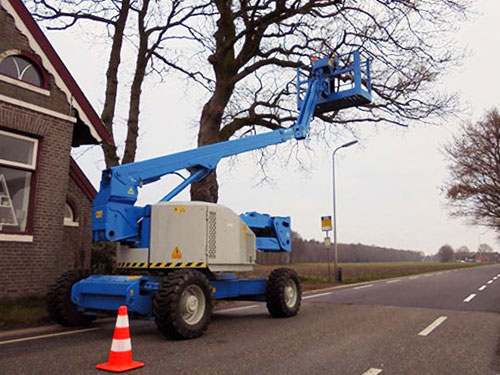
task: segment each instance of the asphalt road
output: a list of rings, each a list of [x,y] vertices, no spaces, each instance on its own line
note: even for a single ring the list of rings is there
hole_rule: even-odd
[[[134,374],[298,374],[379,375],[398,374],[481,375],[500,374],[500,361],[497,353],[500,334],[500,265],[495,265],[422,275],[352,286],[305,295],[299,315],[289,319],[271,319],[263,303],[226,305],[214,314],[213,320],[206,334],[199,339],[187,341],[168,341],[161,336],[152,322],[130,321],[134,359],[147,363],[144,368],[134,370]],[[0,333],[0,374],[91,374],[104,373],[94,369],[94,365],[105,361],[110,347],[114,321],[96,323],[94,330],[33,339],[33,337],[47,333],[30,331],[12,338]]]

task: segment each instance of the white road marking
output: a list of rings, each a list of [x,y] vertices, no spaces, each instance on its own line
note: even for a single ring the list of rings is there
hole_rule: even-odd
[[[313,298],[320,297],[328,295],[331,295],[332,293],[333,292],[329,292],[327,293],[322,293],[308,296],[301,298],[304,300]]]
[[[420,336],[427,336],[435,329],[447,319],[447,316],[442,316],[436,319],[436,320],[423,330],[417,334]]]
[[[492,280],[497,280],[498,277],[496,276],[492,278],[494,279]]]
[[[399,282],[401,281],[401,279],[397,279],[395,280],[391,280],[386,282],[387,284]]]
[[[477,290],[481,291],[484,290],[487,286],[488,285],[484,285],[482,286]]]
[[[365,285],[353,288],[354,289],[356,290],[359,289],[371,287],[374,285],[372,284],[367,284],[369,285]]]
[[[78,330],[68,331],[56,333],[41,335],[10,340],[0,341],[0,345],[8,344],[12,343],[28,341],[46,338],[60,336],[74,334],[92,331],[100,329],[99,327],[96,327],[92,328]]]
[[[244,310],[254,308],[260,306],[256,304],[252,305],[251,305],[239,307],[226,309],[220,310],[215,310],[214,313],[224,313],[228,312]]]
[[[489,284],[493,283],[493,280],[490,280],[486,283]]]
[[[440,275],[444,272],[439,272],[436,274]]]
[[[426,277],[430,277],[434,275],[432,274],[428,274],[424,275]]]
[[[414,276],[409,278],[410,280],[417,279],[421,276]]]
[[[370,369],[362,374],[363,375],[376,375],[381,373],[382,371],[381,369],[371,368]]]
[[[500,274],[498,274],[497,277],[500,277]]]
[[[469,302],[474,298],[476,297],[476,294],[472,294],[470,295],[466,298],[465,298],[463,302],[469,303],[467,302]]]

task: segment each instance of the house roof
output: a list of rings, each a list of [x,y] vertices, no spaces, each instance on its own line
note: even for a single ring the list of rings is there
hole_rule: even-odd
[[[83,193],[87,196],[90,201],[93,201],[97,193],[96,189],[93,186],[84,173],[80,168],[74,159],[70,156],[70,167],[69,174],[70,176],[80,188]]]
[[[21,0],[0,0],[0,4],[14,19],[17,28],[27,37],[30,47],[41,57],[43,65],[54,77],[56,84],[66,95],[68,100],[78,113],[79,119],[83,124],[87,126],[91,136],[96,142],[111,142],[111,136],[97,114],[68,70],[44,34],[22,2]]]

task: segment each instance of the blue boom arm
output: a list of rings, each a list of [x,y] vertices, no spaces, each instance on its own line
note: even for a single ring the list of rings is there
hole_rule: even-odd
[[[291,225],[290,217],[272,217],[267,214],[262,214],[255,212],[249,212],[240,215],[240,217],[253,232],[256,236],[256,248],[263,251],[282,251],[291,252]]]
[[[361,69],[360,53],[356,51],[343,60],[348,62],[343,64],[341,60],[321,59],[314,62],[308,79],[303,81],[298,78],[299,93],[301,85],[308,85],[303,99],[299,96],[299,115],[296,122],[293,126],[243,138],[209,145],[165,156],[118,166],[103,171],[99,191],[94,201],[92,219],[93,240],[119,241],[134,246],[148,246],[141,241],[141,232],[149,230],[150,206],[142,207],[134,207],[138,194],[138,189],[144,185],[159,180],[163,175],[174,174],[183,169],[188,169],[192,173],[162,199],[162,201],[169,201],[193,182],[200,181],[216,168],[221,159],[246,152],[285,142],[292,139],[303,139],[307,137],[311,120],[315,114],[338,109],[331,105],[332,101],[342,108],[371,102],[371,89],[369,85],[369,59],[364,62],[365,70]],[[340,90],[338,82],[343,76],[352,82],[348,90]],[[368,82],[368,87],[362,80],[363,75]],[[272,244],[268,242],[265,246],[272,248]]]

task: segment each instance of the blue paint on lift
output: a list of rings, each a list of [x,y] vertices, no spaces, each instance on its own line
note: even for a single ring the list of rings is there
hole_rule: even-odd
[[[116,311],[121,305],[126,305],[129,311],[150,318],[152,311],[152,298],[158,287],[162,277],[149,275],[139,276],[109,275],[93,275],[74,284],[72,288],[71,298],[73,303],[77,306],[79,310],[88,314],[95,314],[99,311]],[[239,279],[233,274],[218,275],[218,280],[209,281],[214,299],[238,299],[258,301],[265,301],[267,279]]]
[[[205,146],[148,160],[116,166],[103,171],[100,188],[93,205],[92,220],[93,240],[118,242],[127,246],[149,250],[151,225],[151,206],[135,207],[139,188],[169,174],[179,175],[178,171],[187,170],[190,174],[161,200],[169,201],[193,182],[200,181],[214,171],[221,159],[272,145],[276,145],[293,139],[300,140],[307,137],[311,120],[317,114],[368,104],[371,100],[370,63],[368,59],[362,61],[359,51],[350,54],[315,60],[306,78],[302,79],[303,74],[299,70],[297,76],[297,101],[300,112],[295,124],[290,127]],[[160,276],[92,276],[78,282],[72,288],[72,301],[80,311],[93,314],[100,310],[117,310],[120,305],[127,305],[130,311],[145,316],[151,316],[153,294],[159,288]],[[272,217],[254,212],[241,215],[242,219],[256,235],[257,249],[264,251],[291,251],[291,230],[289,217]],[[213,275],[208,268],[206,272],[215,299],[264,300],[266,292],[266,279],[238,279],[233,275]]]

